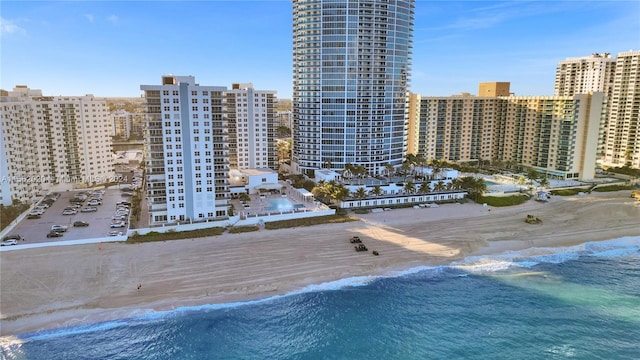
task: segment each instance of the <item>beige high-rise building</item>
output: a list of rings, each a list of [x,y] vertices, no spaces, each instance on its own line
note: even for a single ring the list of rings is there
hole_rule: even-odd
[[[417,155],[418,151],[419,143],[419,135],[420,131],[419,127],[420,111],[420,107],[421,95],[410,92],[408,92],[407,99],[408,104],[407,108],[408,112],[408,126],[407,149],[407,154],[412,154]]]
[[[619,53],[615,63],[615,75],[609,105],[608,121],[604,124],[603,143],[602,165],[618,167],[625,166],[640,169],[640,88],[640,51],[630,51]]]
[[[79,96],[43,96],[41,90],[30,89],[26,86],[17,86],[5,96],[0,97],[1,122],[0,131],[0,203],[10,205],[13,199],[28,203],[34,196],[53,188],[67,189],[90,186],[115,181],[111,144],[112,127],[106,102],[91,95]]]
[[[478,96],[483,97],[488,97],[509,96],[510,94],[510,82],[483,82],[479,84]]]
[[[593,92],[603,92],[607,97],[611,96],[611,91],[613,87],[616,64],[616,59],[611,57],[611,53],[595,53],[589,56],[572,58],[568,58],[558,63],[556,70],[554,93],[555,96],[571,96],[578,94]]]
[[[563,97],[548,96],[544,97],[477,97],[473,96],[421,97],[418,142],[418,153],[428,159],[441,159],[458,162],[501,161],[534,168],[550,177],[560,179],[592,179],[595,175],[597,143],[603,110],[604,94],[594,93]]]

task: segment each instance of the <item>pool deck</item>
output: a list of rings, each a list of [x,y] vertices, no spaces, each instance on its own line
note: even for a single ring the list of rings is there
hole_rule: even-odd
[[[257,194],[250,194],[250,200],[248,203],[249,207],[245,207],[240,201],[239,199],[232,199],[231,202],[235,209],[235,214],[240,214],[242,218],[249,216],[273,214],[279,214],[283,212],[308,211],[317,208],[317,202],[305,200],[296,189],[287,184],[285,193],[274,193],[276,194],[266,193],[261,195]],[[288,209],[277,210],[269,209],[271,205],[270,206],[269,199],[276,199],[280,200],[285,199],[293,206]]]

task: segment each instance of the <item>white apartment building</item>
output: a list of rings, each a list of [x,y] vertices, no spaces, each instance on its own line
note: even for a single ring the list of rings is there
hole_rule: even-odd
[[[229,158],[230,168],[243,170],[250,169],[266,168],[277,170],[277,158],[275,148],[275,133],[276,127],[274,114],[275,91],[255,90],[252,84],[234,83],[231,90],[224,92],[225,113],[229,131]]]
[[[98,99],[92,95],[78,96],[43,96],[41,90],[30,89],[26,86],[18,86],[0,98],[1,123],[0,130],[0,176],[2,176],[0,188],[0,204],[9,205],[14,199],[25,202],[29,201],[38,194],[47,190],[57,188],[73,188],[90,186],[115,181],[111,148],[111,128],[106,101]]]
[[[223,112],[223,97],[228,88],[221,86],[199,86],[193,76],[178,76],[168,75],[162,77],[162,85],[141,85],[147,104],[146,136],[147,180],[147,195],[150,225],[155,225],[185,221],[220,220],[228,218],[229,198],[229,160],[228,127]]]
[[[616,59],[611,57],[611,53],[595,53],[589,56],[572,58],[568,58],[558,63],[556,70],[554,93],[555,96],[570,96],[592,92],[603,92],[606,96],[610,96],[613,88],[616,65]]]
[[[619,52],[615,65],[615,76],[612,93],[609,103],[608,121],[604,124],[602,165],[618,167],[625,166],[640,169],[640,88],[640,51]]]

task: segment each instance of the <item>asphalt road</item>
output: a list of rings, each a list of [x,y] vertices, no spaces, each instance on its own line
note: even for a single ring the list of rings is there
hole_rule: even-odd
[[[95,238],[108,236],[110,231],[121,231],[126,233],[128,226],[123,228],[109,228],[116,209],[116,203],[122,200],[127,201],[131,201],[131,197],[122,196],[122,192],[117,189],[108,189],[103,196],[102,205],[95,206],[99,211],[86,213],[80,212],[74,215],[62,215],[64,208],[71,205],[70,200],[78,191],[69,191],[60,193],[61,195],[45,212],[39,219],[25,219],[18,224],[10,234],[19,234],[24,237],[26,243],[37,243]],[[47,238],[46,235],[50,230],[52,225],[64,225],[69,227],[62,237],[54,238]],[[84,221],[90,224],[88,227],[73,227],[74,221]],[[85,201],[83,207],[87,206]]]

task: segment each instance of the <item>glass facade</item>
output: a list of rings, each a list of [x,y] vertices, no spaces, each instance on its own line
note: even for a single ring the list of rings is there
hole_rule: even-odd
[[[414,11],[414,0],[293,0],[293,15],[293,161],[301,172],[322,168],[343,169],[345,164],[362,165],[372,174],[380,174],[387,164],[400,165],[407,148],[407,132],[406,95],[410,70]]]

